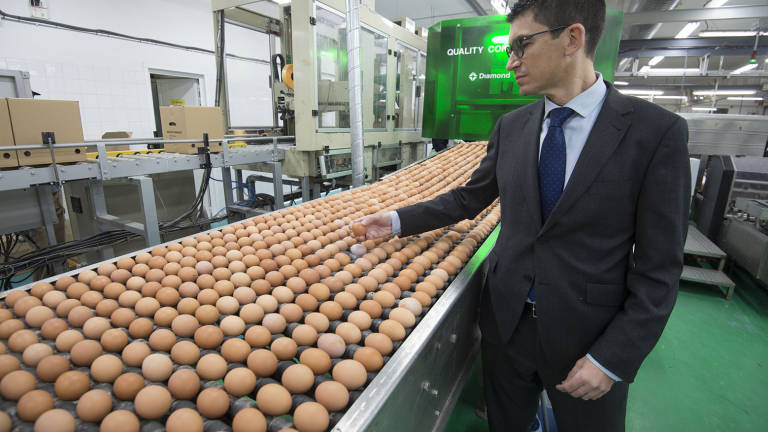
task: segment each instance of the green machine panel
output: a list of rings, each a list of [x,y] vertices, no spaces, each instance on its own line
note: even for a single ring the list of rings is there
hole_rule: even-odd
[[[504,114],[539,99],[542,96],[521,96],[512,72],[506,70],[509,25],[504,14],[443,21],[429,28],[423,120],[423,137],[450,139],[462,139],[470,141],[487,140],[498,118]],[[623,12],[609,9],[607,13],[605,29],[596,53],[595,67],[607,81],[613,81],[623,18]]]

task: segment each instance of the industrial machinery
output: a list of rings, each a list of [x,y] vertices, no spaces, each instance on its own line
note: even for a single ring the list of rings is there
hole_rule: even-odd
[[[295,0],[280,6],[280,19],[276,20],[247,9],[248,0],[213,0],[213,10],[219,83],[226,83],[226,23],[270,34],[271,84],[275,115],[273,128],[297,137],[295,148],[286,150],[283,166],[285,175],[301,178],[310,183],[334,182],[347,185],[352,172],[351,157],[349,86],[345,16],[346,8],[344,0]],[[362,72],[362,108],[365,174],[368,181],[424,158],[427,147],[421,131],[427,40],[397,25],[374,12],[373,1],[362,1],[360,7],[360,61]],[[222,84],[218,90],[218,99],[226,114],[233,97]],[[279,54],[276,42],[279,36]]]
[[[429,28],[423,130],[424,137],[444,139],[487,140],[500,116],[540,98],[540,96],[521,96],[512,72],[506,70],[509,27],[504,15],[491,15],[442,21]],[[623,19],[622,11],[608,9],[606,17],[606,25],[595,56],[595,69],[602,73],[604,79],[612,83],[617,59]]]
[[[96,430],[120,416],[143,430],[172,429],[173,419],[186,414],[207,430],[278,430],[294,426],[301,430],[331,430],[341,432],[443,429],[480,345],[475,313],[484,273],[482,263],[495,241],[500,211],[498,199],[475,218],[409,238],[359,242],[352,235],[360,228],[351,223],[358,216],[425,200],[467,180],[485,154],[485,143],[465,143],[363,188],[355,189],[75,270],[0,294],[5,319],[0,338],[6,351],[1,360],[10,367],[1,384],[0,414],[16,428],[26,429],[42,419],[24,409],[26,394],[37,387],[56,414],[79,430]],[[54,371],[44,366],[30,366],[33,352],[48,350],[68,368]],[[299,391],[285,377],[297,360],[311,373],[307,384]],[[109,408],[91,415],[88,390],[107,393]],[[342,385],[342,403],[323,397],[319,388],[329,381]],[[324,345],[318,335],[342,337],[344,326],[355,329],[341,347]],[[141,382],[132,394],[123,391],[128,380]],[[65,349],[64,338],[76,332],[81,337]],[[358,368],[351,378],[340,373],[345,365]],[[190,346],[195,353],[191,362],[179,353]],[[298,275],[283,279],[282,273],[299,268],[306,265]],[[308,331],[314,337],[298,344],[300,330]],[[291,264],[265,273],[290,257],[298,257]],[[81,355],[86,347],[98,347],[98,355]],[[273,368],[258,359],[277,355]],[[243,427],[235,426],[242,417],[255,419]],[[278,345],[287,340],[290,351],[281,354]],[[205,403],[207,395],[221,396],[216,403]],[[369,362],[360,355],[367,350],[375,361]],[[307,421],[302,406],[316,415]],[[253,376],[253,380],[233,380],[234,376]],[[136,346],[144,349],[135,357]]]

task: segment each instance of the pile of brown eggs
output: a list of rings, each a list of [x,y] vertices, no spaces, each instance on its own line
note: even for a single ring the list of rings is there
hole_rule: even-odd
[[[498,202],[474,218],[415,237],[359,242],[355,238],[362,228],[352,221],[367,214],[386,211],[429,199],[465,182],[485,154],[485,143],[463,144],[376,183],[201,234],[56,279],[52,283],[38,282],[29,289],[11,291],[0,304],[0,432],[21,426],[50,432],[82,430],[120,431],[161,430],[192,432],[206,430],[262,431],[324,431],[337,422],[448,285],[499,220]]]

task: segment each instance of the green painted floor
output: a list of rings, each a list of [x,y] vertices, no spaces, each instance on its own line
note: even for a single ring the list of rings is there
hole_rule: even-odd
[[[768,431],[768,290],[754,282],[746,272],[737,268],[730,273],[737,285],[733,298],[729,301],[715,288],[685,283],[681,284],[678,301],[660,341],[644,363],[634,383],[630,387],[627,416],[627,432],[684,431],[739,431]],[[447,427],[448,432],[463,432],[488,431],[487,423],[475,415],[475,408],[483,406],[480,367],[477,360]]]

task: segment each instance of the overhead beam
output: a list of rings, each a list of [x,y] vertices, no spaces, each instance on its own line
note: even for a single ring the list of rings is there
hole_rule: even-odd
[[[465,0],[466,2],[473,10],[476,13],[480,16],[483,16],[488,15],[488,11],[484,9],[478,1],[479,0]]]
[[[624,40],[620,41],[619,50],[619,58],[636,57],[675,56],[700,56],[706,54],[729,56],[730,55],[750,55],[754,48],[755,37],[722,37],[718,38],[659,39],[644,39]],[[768,36],[761,36],[758,46],[758,55],[768,55]]]
[[[623,26],[629,26],[643,24],[654,24],[670,22],[685,22],[711,20],[736,19],[754,19],[768,17],[768,6],[733,6],[729,7],[692,9],[684,9],[630,13],[624,15]]]

